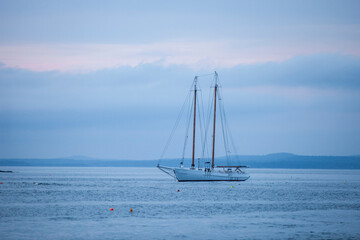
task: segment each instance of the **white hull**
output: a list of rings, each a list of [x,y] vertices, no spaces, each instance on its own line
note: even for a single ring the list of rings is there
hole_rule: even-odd
[[[250,176],[246,174],[239,172],[233,171],[229,172],[218,170],[214,170],[205,172],[204,170],[193,169],[179,168],[174,168],[173,170],[176,178],[179,182],[192,181],[246,181]]]

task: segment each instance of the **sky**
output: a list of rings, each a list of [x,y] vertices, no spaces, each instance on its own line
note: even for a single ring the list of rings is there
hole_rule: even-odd
[[[227,115],[238,154],[265,154],[283,152],[306,155],[360,155],[360,34],[360,1],[352,1],[125,1],[6,1],[0,1],[0,158],[53,158],[80,155],[103,159],[157,159],[161,154],[195,75],[219,72]],[[183,139],[175,141],[165,157],[180,157]],[[212,79],[204,78],[200,82],[205,94]]]

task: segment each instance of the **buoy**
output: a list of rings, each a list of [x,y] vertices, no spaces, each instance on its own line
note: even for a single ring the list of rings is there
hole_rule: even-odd
[[[180,192],[179,188],[177,191],[178,192]]]
[[[1,181],[0,184],[3,184]]]
[[[233,186],[230,187],[233,188]]]
[[[133,212],[133,210],[134,209],[130,208],[130,212]]]
[[[110,207],[110,211],[113,211],[115,209],[111,208]]]

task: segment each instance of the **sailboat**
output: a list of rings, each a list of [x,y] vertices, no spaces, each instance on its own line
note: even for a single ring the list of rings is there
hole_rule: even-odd
[[[217,72],[215,70],[213,81],[213,101],[209,101],[209,117],[207,123],[202,125],[208,126],[201,133],[201,139],[205,139],[202,144],[202,157],[198,159],[196,167],[195,164],[195,155],[197,122],[202,122],[196,119],[201,111],[197,110],[199,106],[198,93],[200,91],[198,81],[199,76],[195,76],[190,92],[191,93],[190,97],[192,100],[190,103],[190,115],[187,129],[189,129],[190,119],[192,120],[192,125],[193,129],[192,134],[192,149],[191,164],[189,168],[184,167],[185,153],[187,140],[189,133],[186,134],[183,150],[183,155],[181,159],[179,167],[174,167],[162,166],[160,163],[164,153],[164,151],[157,166],[160,170],[173,177],[180,182],[211,181],[246,181],[250,176],[243,171],[243,168],[248,167],[247,166],[231,164],[231,153],[229,150],[229,138],[232,139],[227,123],[222,103],[222,98],[219,90],[220,86]],[[218,114],[220,114],[221,126],[224,143],[227,164],[215,165],[216,124],[217,116],[217,106],[218,108]],[[212,138],[210,139],[211,145],[211,158],[206,156],[205,156],[208,131],[210,123],[212,123]],[[168,142],[170,142],[172,135],[172,133]]]

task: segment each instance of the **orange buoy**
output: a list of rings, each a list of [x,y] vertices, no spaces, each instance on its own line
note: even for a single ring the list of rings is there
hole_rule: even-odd
[[[113,211],[115,209],[111,208],[110,207],[110,211]]]
[[[179,188],[177,191],[178,192],[180,192]]]
[[[1,181],[0,184],[3,184]]]
[[[133,212],[133,210],[134,209],[130,208],[130,212]]]

